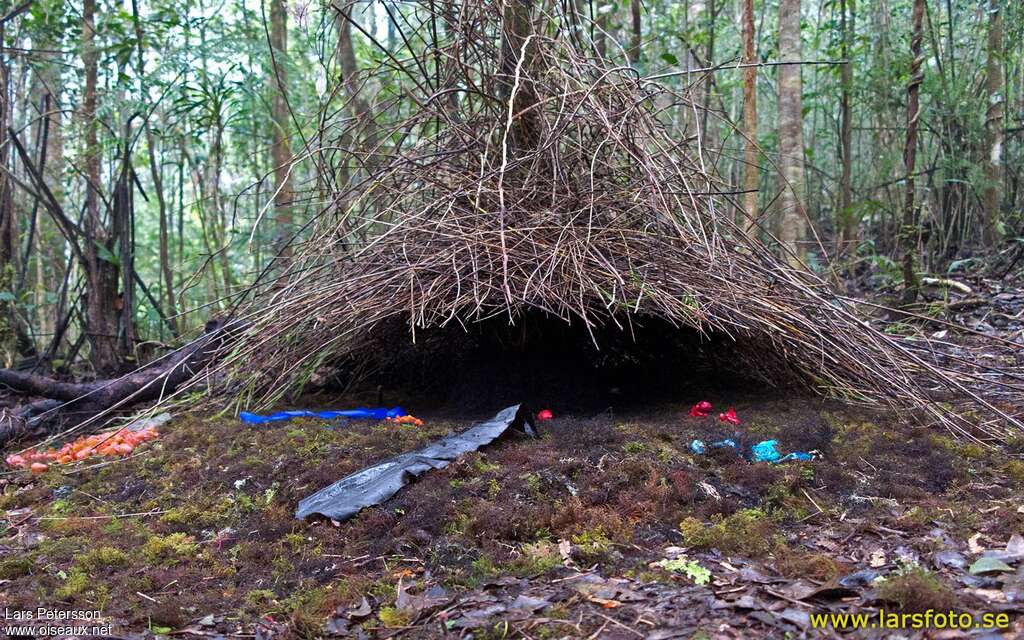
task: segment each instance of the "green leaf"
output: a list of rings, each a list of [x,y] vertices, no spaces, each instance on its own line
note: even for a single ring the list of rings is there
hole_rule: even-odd
[[[663,53],[660,57],[665,63],[673,66],[679,64],[678,58],[671,53]]]
[[[1009,565],[995,557],[981,557],[972,564],[969,569],[969,573],[977,575],[978,574],[997,572],[1011,572],[1014,570]]]
[[[117,266],[120,266],[119,258],[104,245],[96,241],[93,241],[97,249],[97,255],[100,259]]]
[[[710,583],[712,573],[695,560],[688,560],[681,558],[670,560],[664,559],[656,564],[666,570],[675,573],[680,573],[685,575],[691,579],[696,585],[704,585]]]
[[[2,291],[0,294],[0,301],[9,302],[16,300],[16,297],[12,292],[8,291]]]

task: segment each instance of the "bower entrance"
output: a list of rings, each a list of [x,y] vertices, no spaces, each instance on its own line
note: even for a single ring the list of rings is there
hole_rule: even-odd
[[[380,333],[391,337],[375,343],[362,383],[381,388],[385,401],[389,395],[411,399],[417,406],[452,414],[474,413],[517,402],[571,412],[599,412],[607,409],[630,410],[668,402],[685,402],[704,395],[733,396],[757,394],[767,386],[797,387],[797,378],[783,360],[748,340],[677,327],[657,317],[635,318],[631,325],[607,325],[588,331],[582,322],[571,323],[540,312],[527,312],[510,323],[507,315],[464,326],[455,324],[440,328],[417,330],[415,343],[410,339],[408,326],[397,324]]]

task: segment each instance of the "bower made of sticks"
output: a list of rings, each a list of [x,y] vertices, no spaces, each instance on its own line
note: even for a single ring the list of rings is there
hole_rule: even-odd
[[[451,91],[438,87],[360,156],[362,168],[293,244],[284,268],[238,311],[249,327],[219,368],[228,375],[223,386],[241,406],[266,405],[303,386],[324,367],[340,365],[368,372],[392,366],[409,345],[478,334],[482,327],[537,325],[537,317],[571,326],[573,339],[591,342],[598,353],[613,332],[619,354],[637,332],[651,328],[726,344],[764,375],[853,401],[907,410],[977,438],[1020,426],[999,395],[1018,392],[1013,375],[933,352],[927,343],[902,340],[869,327],[850,302],[807,269],[788,266],[766,230],[748,232],[764,220],[748,221],[729,198],[730,187],[715,175],[688,111],[696,111],[686,92],[643,80],[630,68],[610,68],[559,31],[520,39],[514,69],[483,69],[471,59],[496,60],[497,45],[474,53],[474,39],[450,55],[473,71],[461,71],[456,62],[439,72]]]

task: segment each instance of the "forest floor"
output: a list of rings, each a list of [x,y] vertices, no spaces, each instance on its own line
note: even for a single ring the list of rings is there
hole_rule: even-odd
[[[251,426],[232,418],[181,415],[165,427],[165,435],[123,460],[31,476],[23,473],[3,475],[0,599],[9,608],[99,609],[119,636],[393,637],[556,638],[701,638],[830,636],[837,632],[811,630],[811,613],[935,610],[1008,614],[1012,634],[1024,631],[1024,562],[1024,501],[1024,464],[1007,455],[908,424],[896,416],[848,408],[816,399],[780,400],[733,397],[709,399],[735,408],[745,424],[737,427],[686,415],[690,403],[634,413],[559,417],[545,424],[539,440],[516,434],[411,484],[391,500],[342,524],[297,522],[292,515],[298,499],[370,463],[416,447],[467,423],[422,416],[425,426],[307,420]],[[787,450],[817,450],[818,460],[775,465],[745,461],[729,448],[694,456],[690,440],[714,441],[725,436],[747,445],[773,437]],[[986,553],[1006,563],[992,572],[970,568]],[[1009,444],[1008,453],[1024,452],[1024,440]]]
[[[116,637],[344,637],[487,638],[1016,637],[1024,633],[1024,464],[1024,438],[992,450],[916,424],[908,417],[774,391],[705,393],[696,383],[691,396],[634,410],[558,413],[535,440],[516,433],[417,480],[392,499],[343,523],[298,521],[292,516],[299,499],[354,471],[490,417],[502,406],[471,415],[412,410],[424,426],[301,419],[255,426],[207,413],[180,414],[127,459],[52,468],[39,476],[12,470],[0,474],[0,604],[8,609],[98,610]],[[1019,341],[1024,294],[989,287],[982,296],[948,292],[921,307],[927,318],[906,320],[903,330],[930,334],[947,330],[940,318]],[[867,613],[870,626],[880,611],[910,613],[928,610],[1007,615],[1009,629],[840,631],[814,628],[810,616],[825,613]],[[727,448],[694,455],[691,440],[710,442],[729,437],[743,446],[776,438],[782,451],[817,451],[816,460],[773,464],[748,462]],[[712,417],[691,418],[688,407],[704,398],[716,404]],[[304,406],[335,408],[367,398],[316,398]],[[743,423],[736,427],[714,419],[725,408],[734,407]],[[1021,358],[1019,350],[1002,349],[993,358]]]

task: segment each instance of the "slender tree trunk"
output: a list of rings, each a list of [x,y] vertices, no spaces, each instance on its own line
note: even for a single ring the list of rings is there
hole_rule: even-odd
[[[639,62],[641,53],[641,33],[642,27],[641,4],[641,0],[631,0],[631,41],[629,51],[629,60],[631,64],[635,65]]]
[[[988,102],[985,125],[986,133],[985,186],[983,192],[984,217],[983,232],[983,240],[987,248],[995,248],[1001,236],[1000,204],[1003,181],[1004,112],[1005,90],[1003,75],[1003,25],[1001,0],[988,0],[988,21],[986,75],[986,86]]]
[[[509,0],[503,15],[502,34],[499,68],[499,93],[506,102],[511,96],[515,81],[516,72],[522,58],[520,73],[521,77],[512,108],[513,113],[521,114],[512,125],[511,145],[516,148],[523,149],[533,148],[539,136],[539,117],[535,111],[528,108],[536,102],[536,95],[531,78],[531,45],[526,45],[532,32],[532,16],[533,0]]]
[[[704,79],[704,85],[703,108],[701,114],[701,140],[705,150],[713,146],[709,138],[709,112],[711,108],[713,85],[712,73],[707,73]],[[715,29],[719,8],[714,0],[709,0],[707,9],[708,17],[706,56],[705,65],[714,66],[716,37]]]
[[[840,135],[841,163],[838,209],[841,228],[840,253],[847,252],[857,241],[857,223],[852,210],[852,129],[851,96],[853,85],[853,64],[850,58],[852,37],[855,30],[855,0],[840,0],[841,52],[844,63],[841,68]]]
[[[273,126],[272,147],[272,161],[274,168],[275,193],[274,200],[276,215],[277,236],[275,246],[287,256],[292,252],[288,243],[293,231],[292,196],[290,182],[291,151],[289,141],[289,116],[287,98],[287,17],[284,0],[270,0],[271,13],[270,40],[273,55],[270,72],[271,104]]]
[[[918,289],[918,282],[915,265],[916,244],[919,233],[917,211],[915,199],[915,171],[918,122],[920,114],[919,91],[923,80],[922,53],[924,0],[914,0],[912,11],[911,53],[912,59],[907,91],[906,139],[904,149],[904,165],[906,174],[905,201],[900,236],[902,251],[902,266],[904,281],[902,300],[904,304],[909,304],[916,300]]]
[[[65,168],[63,118],[60,101],[62,83],[60,57],[49,53],[39,69],[38,76],[41,85],[44,124],[46,133],[45,156],[46,161],[43,167],[44,180],[59,206],[64,207],[64,191],[63,176]],[[36,237],[36,269],[38,293],[36,300],[39,320],[39,333],[45,335],[53,333],[61,319],[58,315],[59,311],[56,306],[44,304],[45,291],[54,292],[58,289],[62,275],[58,269],[65,263],[63,239],[50,225],[40,225]],[[41,40],[40,49],[51,50],[60,48],[59,40],[47,36]],[[40,211],[40,218],[44,217]]]
[[[85,259],[84,269],[86,273],[86,332],[90,345],[90,361],[98,374],[105,375],[117,373],[120,368],[121,354],[118,348],[118,319],[121,304],[118,295],[119,276],[117,264],[108,258],[113,255],[114,238],[105,227],[101,215],[98,191],[101,185],[100,165],[101,161],[96,118],[98,51],[95,42],[95,0],[84,0],[81,56],[85,77],[81,114],[85,131],[84,164],[87,183],[85,190],[85,237],[82,246]],[[100,256],[100,247],[106,251]]]
[[[11,293],[16,285],[17,221],[12,194],[12,186],[6,172],[9,167],[9,161],[11,145],[6,131],[11,124],[12,106],[12,90],[10,78],[10,68],[3,48],[6,44],[6,29],[0,23],[0,165],[4,170],[0,176],[0,290]],[[6,367],[14,363],[18,355],[15,307],[14,300],[0,301],[0,359]],[[6,14],[10,2],[0,2],[0,11]]]
[[[162,176],[157,160],[156,141],[149,122],[144,124],[147,146],[150,172],[158,205],[159,225],[158,250],[160,271],[164,284],[166,312],[171,328],[177,332],[176,309],[173,278],[170,265],[168,231],[168,210]],[[139,14],[138,0],[131,0],[133,23],[136,37],[138,78],[140,95],[147,99],[147,87],[145,77],[144,50],[144,35]]]
[[[780,198],[781,209],[779,235],[787,260],[791,266],[800,267],[804,254],[804,243],[807,231],[806,226],[803,135],[802,130],[802,92],[800,60],[801,56],[800,11],[800,0],[780,0],[779,11],[779,53],[782,64],[778,69],[779,117],[779,162],[782,175],[785,181]]]
[[[348,102],[348,110],[358,123],[359,134],[363,148],[369,150],[377,144],[377,137],[375,121],[369,102],[363,94],[358,79],[359,66],[355,54],[351,31],[351,3],[341,8],[335,15],[335,22],[337,33],[337,54],[341,80]]]
[[[748,236],[757,237],[759,173],[759,156],[756,144],[758,139],[757,96],[756,82],[758,69],[753,66],[746,66],[743,71],[743,133],[746,139],[744,146],[743,194],[742,199],[744,211],[747,218],[745,223]],[[743,64],[753,65],[758,62],[755,45],[755,32],[753,0],[742,0]]]

